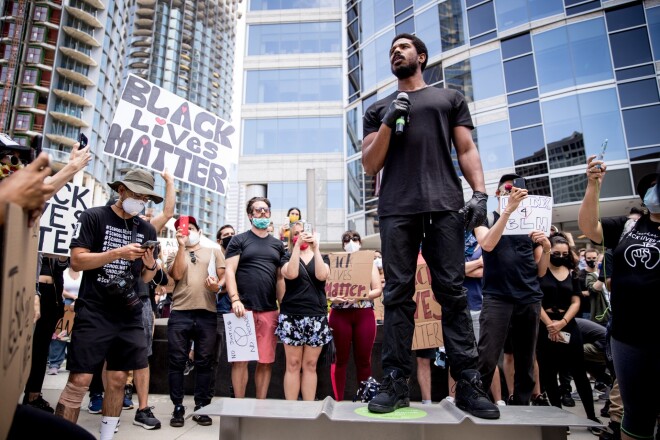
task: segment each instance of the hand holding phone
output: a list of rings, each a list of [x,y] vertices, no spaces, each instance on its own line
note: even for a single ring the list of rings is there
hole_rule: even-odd
[[[525,179],[523,178],[515,178],[513,181],[513,187],[515,187],[521,189],[526,189]]]
[[[304,232],[311,234],[312,234],[313,231],[311,230],[313,229],[311,223],[305,222],[304,225]]]
[[[88,138],[81,132],[79,135],[79,140],[78,138],[79,144],[80,144],[79,149],[82,149],[86,147],[88,143]]]
[[[597,161],[602,161],[604,157],[604,153],[605,154],[608,142],[608,139],[605,139],[601,145],[601,149],[599,153],[596,158]],[[600,169],[601,168],[600,164],[597,164],[596,167]]]
[[[141,248],[145,249],[148,248],[155,248],[160,243],[156,240],[149,240],[143,243],[142,242]]]
[[[185,236],[189,236],[189,216],[181,216],[179,220],[179,227],[181,230],[181,234]]]

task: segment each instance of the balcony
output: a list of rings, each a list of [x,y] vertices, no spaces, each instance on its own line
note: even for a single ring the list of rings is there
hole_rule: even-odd
[[[64,26],[63,30],[66,34],[79,41],[93,47],[101,47],[101,43],[98,42],[95,38],[88,34],[75,28],[68,26]]]
[[[82,0],[86,3],[95,8],[99,10],[103,10],[106,8],[105,7],[104,3],[100,0]]]
[[[76,139],[65,136],[64,135],[56,134],[48,133],[50,134],[46,134],[46,138],[47,138],[53,143],[58,145],[61,144],[65,146],[72,147],[77,141]],[[67,163],[68,161],[68,156],[67,158]],[[46,151],[46,149],[43,150]]]
[[[57,67],[56,70],[60,75],[66,78],[81,84],[85,86],[92,86],[96,84],[86,76],[78,72],[68,69],[60,67]]]
[[[98,64],[94,59],[87,55],[75,49],[63,46],[60,46],[60,52],[69,57],[87,66],[94,67],[98,66]]]
[[[49,113],[52,118],[59,121],[63,122],[72,126],[82,128],[86,128],[90,126],[83,120],[77,116],[55,111],[50,111]]]
[[[69,14],[83,22],[88,25],[93,27],[97,29],[101,29],[105,26],[93,15],[86,12],[80,9],[69,6],[66,6],[65,8]]]
[[[137,0],[137,4],[141,7],[154,7],[156,3],[156,0]]]
[[[59,89],[54,89],[53,92],[56,96],[64,100],[80,106],[91,107],[92,103],[82,96],[65,90]]]
[[[48,148],[42,148],[42,151],[47,153],[52,158],[53,162],[62,164],[66,164],[69,162],[70,152],[58,149]],[[50,139],[50,136],[59,136],[57,135],[47,135],[46,137]],[[62,144],[66,145],[63,142],[54,142],[57,144]],[[73,144],[69,145],[68,146],[72,147]],[[68,137],[64,139],[69,139]]]

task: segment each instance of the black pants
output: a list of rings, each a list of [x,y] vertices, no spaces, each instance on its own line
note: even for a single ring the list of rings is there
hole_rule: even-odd
[[[539,324],[541,304],[540,300],[530,304],[517,304],[491,296],[484,296],[480,320],[481,333],[478,346],[479,350],[479,370],[482,376],[482,382],[485,390],[489,390],[495,370],[509,332],[513,355],[515,372],[514,377],[513,403],[520,405],[528,405],[535,385],[533,366]]]
[[[40,393],[42,389],[51,340],[57,323],[63,312],[62,306],[58,300],[54,284],[39,283],[39,291],[41,295],[40,303],[41,305],[41,317],[37,321],[34,329],[32,351],[31,367],[30,374],[25,389],[25,393]]]
[[[442,307],[442,327],[445,346],[453,378],[458,379],[463,369],[476,369],[477,351],[471,318],[467,304],[467,297],[462,285],[464,277],[464,216],[456,212],[434,212],[405,216],[388,216],[379,218],[384,270],[386,282],[383,301],[385,314],[384,321],[384,336],[382,354],[382,365],[384,373],[397,370],[408,378],[411,373],[412,345],[416,304],[414,300],[416,264],[421,243],[423,256],[431,272],[431,285],[435,297]]]
[[[211,379],[209,390],[209,401],[215,395],[216,379],[216,372],[222,356],[223,352],[226,351],[226,344],[224,320],[223,313],[217,311],[217,325],[216,342],[214,348],[212,369],[213,367],[213,373]]]
[[[188,359],[191,342],[194,342],[194,371],[196,375],[194,397],[195,405],[208,405],[211,400],[210,395],[211,379],[214,372],[213,367],[213,355],[216,341],[217,323],[216,313],[205,310],[173,310],[170,315],[168,323],[168,345],[170,398],[176,406],[182,404],[184,396],[184,377],[183,372]]]

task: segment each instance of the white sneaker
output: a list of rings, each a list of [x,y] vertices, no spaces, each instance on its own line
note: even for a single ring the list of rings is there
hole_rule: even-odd
[[[501,400],[498,400],[496,403],[497,406],[506,406],[506,405],[505,401]]]

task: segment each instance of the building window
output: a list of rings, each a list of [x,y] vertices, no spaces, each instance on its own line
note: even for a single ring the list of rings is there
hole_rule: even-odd
[[[344,205],[343,200],[343,181],[338,180],[336,181],[327,181],[327,196],[326,209],[343,209]]]
[[[582,200],[586,189],[587,179],[585,173],[580,173],[576,175],[551,178],[553,201],[556,204],[578,202]],[[629,196],[633,193],[630,181],[630,171],[627,169],[607,170],[607,179],[604,179],[600,194],[601,199],[606,198]]]
[[[510,107],[509,110],[509,120],[512,129],[525,127],[535,125],[541,123],[541,116],[540,107],[538,101],[534,101],[529,103]]]
[[[477,44],[496,37],[496,23],[494,10],[492,1],[485,2],[473,7],[469,7],[471,3],[474,4],[475,2],[467,2],[468,7],[467,10],[469,29],[471,44]]]
[[[35,47],[29,46],[26,55],[26,62],[29,63],[39,63],[42,61],[42,57],[43,49],[39,47]]]
[[[293,9],[305,9],[328,8],[338,8],[342,5],[339,0],[249,0],[249,11],[270,10]]]
[[[660,60],[660,7],[656,7],[652,8],[648,8],[646,11],[648,23],[648,27],[651,39],[653,50],[655,60]]]
[[[603,19],[599,18],[570,25],[534,35],[533,40],[535,51],[536,70],[538,77],[541,93],[546,93],[570,87],[613,78],[612,63]]]
[[[358,103],[358,106],[352,109],[347,111],[346,115],[347,137],[347,157],[360,153],[362,148],[362,114],[361,107]]]
[[[9,68],[6,66],[0,66],[0,82],[4,83],[8,81],[13,79],[14,72],[14,68]]]
[[[340,101],[342,90],[341,68],[324,68],[320,69],[302,68],[298,69],[252,70],[246,72],[245,103],[304,102],[327,101]]]
[[[361,21],[361,42],[363,43],[370,39],[375,33],[394,24],[394,12],[392,0],[362,0],[360,13]]]
[[[504,84],[501,63],[500,49],[476,56],[445,68],[445,76],[448,88],[452,88],[461,91],[465,96],[468,101],[476,101],[504,94]]]
[[[441,37],[442,51],[447,51],[466,44],[465,38],[465,34],[467,26],[462,0],[446,0],[438,5],[438,13],[440,20]]]
[[[308,23],[292,23],[253,25],[248,25],[248,48],[247,52],[248,56],[263,55],[312,53],[322,53],[341,52],[341,22],[312,22]]]
[[[495,123],[479,125],[475,130],[476,136],[475,142],[477,145],[482,162],[484,171],[490,171],[514,166],[513,165],[513,159],[509,129],[509,124],[505,121],[495,122]]]
[[[13,47],[14,46],[9,45],[5,45],[7,46],[4,46],[3,59],[6,60],[10,60]]]
[[[437,7],[431,7],[431,8],[415,16],[415,35],[424,41],[427,47],[428,53],[428,59],[439,55],[442,53],[441,40],[437,37],[440,33],[440,18]]]
[[[18,113],[16,114],[15,125],[15,129],[23,131],[31,129],[32,121],[32,116],[31,114],[23,113]]]
[[[347,163],[347,181],[348,197],[347,201],[348,205],[348,213],[354,213],[363,210],[365,197],[364,190],[364,178],[365,176],[360,157]]]
[[[44,6],[36,6],[34,10],[33,20],[37,21],[47,21],[48,19],[48,8]]]
[[[363,46],[361,50],[361,58],[363,63],[362,68],[362,80],[363,82],[361,90],[365,92],[377,86],[377,84],[392,77],[391,69],[389,59],[389,51],[391,47],[392,40],[395,36],[394,29],[389,31]]]
[[[292,182],[276,182],[268,183],[267,196],[271,203],[274,209],[288,209],[295,206],[302,210],[306,209],[306,199],[307,195],[306,186],[306,182],[302,181],[294,181]]]
[[[342,116],[335,117],[312,117],[290,118],[256,119],[244,119],[243,124],[243,155],[282,154],[329,153],[342,151]]]
[[[34,42],[44,42],[45,40],[45,28],[43,27],[37,26],[33,26],[31,32],[29,41]]]
[[[498,30],[501,32],[527,23],[531,21],[550,16],[563,13],[563,5],[562,0],[494,0],[495,9],[497,18]]]
[[[20,100],[19,105],[25,107],[33,107],[35,106],[36,96],[36,92],[32,92],[22,91],[20,96]]]
[[[37,69],[25,69],[23,77],[23,84],[35,85],[37,83],[38,73],[39,73]]]
[[[651,106],[629,109],[623,111],[623,116],[628,144],[628,148],[654,145],[660,144],[660,130],[658,127],[658,121],[660,121],[660,104]]]
[[[511,131],[513,152],[516,167],[517,166],[527,165],[546,161],[546,156],[545,143],[542,125],[518,130]],[[546,171],[547,173],[547,164]]]
[[[625,31],[614,33],[610,35],[610,41],[612,48],[612,56],[615,68],[625,67],[635,65],[651,62],[652,58],[651,51],[647,31],[645,27],[641,27]]]
[[[658,89],[658,82],[653,78],[643,80],[618,84],[619,95],[622,108],[655,103],[659,102]]]

